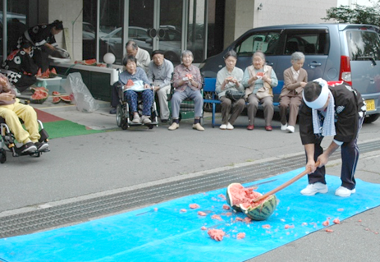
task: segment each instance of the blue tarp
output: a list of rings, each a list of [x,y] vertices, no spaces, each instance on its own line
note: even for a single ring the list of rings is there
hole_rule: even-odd
[[[181,198],[121,214],[103,218],[72,226],[22,236],[0,239],[0,259],[10,262],[23,261],[72,261],[92,261],[243,261],[267,252],[323,228],[322,222],[338,218],[342,220],[380,205],[380,185],[368,183],[357,179],[357,193],[348,198],[334,196],[335,189],[340,186],[340,178],[333,176],[326,176],[330,191],[326,194],[318,194],[314,196],[303,196],[298,192],[307,185],[307,177],[303,178],[276,194],[280,201],[274,213],[265,221],[246,223],[248,222],[236,221],[236,217],[245,218],[245,214],[239,213],[229,214],[230,210],[223,210],[225,188]],[[287,181],[303,171],[302,168],[287,173],[245,185],[249,186],[260,184],[256,191],[264,193]],[[218,242],[209,237],[206,230],[201,230],[203,226],[209,228],[223,229],[227,234],[222,241]],[[191,203],[199,204],[199,209],[189,209]],[[237,239],[237,234],[243,232],[247,235],[243,239]],[[204,211],[208,216],[198,216],[197,211]],[[213,219],[211,215],[219,215],[222,220]],[[269,225],[269,229],[264,226]]]

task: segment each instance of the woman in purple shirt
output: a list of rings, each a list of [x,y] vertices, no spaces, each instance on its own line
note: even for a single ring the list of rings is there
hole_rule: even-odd
[[[194,58],[192,52],[188,50],[184,50],[181,55],[182,59],[182,63],[174,68],[173,84],[175,91],[171,101],[172,107],[172,113],[173,123],[168,129],[172,131],[179,128],[179,116],[180,104],[184,99],[189,98],[194,101],[194,120],[193,129],[200,131],[204,131],[204,129],[200,123],[200,117],[202,116],[203,104],[203,98],[200,90],[202,87],[202,80],[199,68],[192,64]]]

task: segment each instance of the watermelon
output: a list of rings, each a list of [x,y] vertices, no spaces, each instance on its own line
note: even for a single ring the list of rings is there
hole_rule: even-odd
[[[42,68],[39,68],[37,73],[36,76],[37,77],[41,77],[42,74],[41,69]]]
[[[57,75],[56,69],[55,68],[51,68],[53,69],[49,72],[49,78],[55,78]]]
[[[52,93],[53,99],[52,98],[52,103],[55,104],[59,103],[61,100],[60,96],[62,95],[57,91],[53,91]]]
[[[97,63],[96,59],[87,59],[89,60],[85,60],[83,61],[85,65],[96,65],[96,61]]]
[[[52,101],[53,104],[58,104],[61,100],[62,99],[58,96],[53,96]]]
[[[30,87],[30,89],[33,94],[37,91],[37,92],[40,91],[48,92],[49,90],[45,87]]]
[[[48,97],[48,92],[44,91],[40,89],[41,90],[35,90],[35,91],[31,97],[30,99],[31,103],[40,104],[44,103]]]
[[[71,96],[69,95],[61,95],[60,97],[62,101],[66,102],[67,103],[71,103],[72,101]]]
[[[50,74],[50,70],[48,69],[43,73],[42,74],[41,78],[49,78]]]
[[[127,87],[130,87],[134,85],[134,82],[130,79],[129,78],[126,84]]]
[[[236,211],[245,213],[247,216],[253,220],[257,220],[258,221],[267,219],[274,211],[276,209],[278,201],[275,195],[271,195],[266,198],[256,202],[253,201],[263,195],[254,191],[254,188],[245,188],[239,183],[232,183],[227,187],[226,198],[227,203]]]

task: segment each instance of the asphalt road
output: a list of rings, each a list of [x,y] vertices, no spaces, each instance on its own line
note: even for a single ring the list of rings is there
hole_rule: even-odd
[[[39,158],[26,157],[14,158],[8,154],[7,163],[0,165],[1,175],[0,190],[1,194],[0,215],[16,213],[25,208],[36,208],[41,205],[58,201],[75,201],[80,197],[103,192],[110,192],[133,186],[144,186],[145,183],[173,178],[179,179],[183,176],[218,168],[229,167],[239,164],[285,157],[296,154],[303,154],[303,148],[301,144],[297,126],[295,134],[284,133],[279,130],[280,124],[277,119],[273,122],[274,130],[270,132],[265,131],[263,119],[256,119],[254,131],[247,131],[245,127],[247,120],[245,116],[240,116],[234,131],[222,131],[217,128],[211,128],[211,120],[205,120],[205,132],[191,130],[191,121],[182,121],[178,130],[171,132],[167,130],[167,125],[162,125],[151,130],[137,131],[128,130],[124,131],[118,129],[108,132],[89,135],[52,139],[50,143],[51,152],[44,154]],[[334,226],[334,234],[319,231],[249,261],[315,261],[377,261],[380,254],[380,230],[380,208],[375,208],[346,220],[342,224]],[[380,183],[379,150],[361,157],[357,170],[357,177],[369,182]],[[109,128],[115,125],[115,117],[107,114],[86,116],[76,113],[77,122],[93,122],[94,126],[105,126]],[[380,120],[372,124],[364,125],[359,138],[359,144],[373,140],[380,140]],[[339,163],[328,166],[328,174],[340,175]],[[326,138],[323,145],[327,145],[332,139]],[[297,163],[301,168],[305,163]]]

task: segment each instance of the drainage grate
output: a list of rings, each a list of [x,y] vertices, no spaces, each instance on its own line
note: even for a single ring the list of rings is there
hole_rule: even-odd
[[[160,202],[192,194],[221,188],[233,182],[245,183],[258,180],[266,177],[270,174],[277,174],[300,168],[300,164],[305,161],[304,155],[299,155],[267,162],[254,164],[243,167],[234,168],[221,172],[212,173],[194,178],[190,178],[179,181],[127,191],[106,196],[98,197],[43,209],[36,210],[0,218],[0,238],[2,238],[24,234],[68,224],[84,221],[101,216]],[[360,150],[362,154],[380,149],[380,140],[371,142],[360,144]],[[340,152],[335,152],[330,159],[333,160],[340,158]]]

